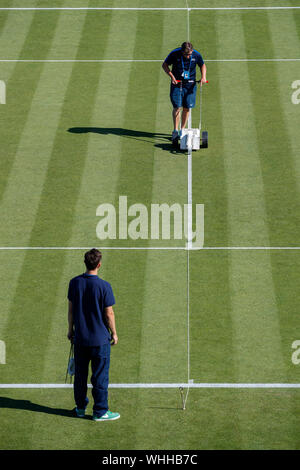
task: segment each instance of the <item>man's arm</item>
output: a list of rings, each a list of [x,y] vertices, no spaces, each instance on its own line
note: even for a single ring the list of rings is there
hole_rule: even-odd
[[[70,341],[73,341],[74,331],[73,313],[72,310],[72,303],[69,299],[68,308],[68,334],[67,336]]]
[[[105,308],[104,313],[106,321],[106,323],[111,333],[112,341],[112,345],[116,345],[118,342],[118,338],[116,330],[115,319],[114,311],[113,310],[112,306]]]
[[[206,71],[207,73],[206,65],[204,64],[200,67],[201,73],[201,86],[204,82],[205,84],[207,80],[206,77]]]
[[[165,72],[171,79],[173,84],[176,85],[177,83],[176,79],[172,73],[170,69],[168,64],[165,62],[163,62],[162,67]]]

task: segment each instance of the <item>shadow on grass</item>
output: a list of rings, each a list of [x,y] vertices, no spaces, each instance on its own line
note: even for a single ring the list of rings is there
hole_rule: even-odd
[[[6,397],[0,397],[0,408],[18,409],[22,410],[26,410],[35,412],[44,413],[78,419],[75,414],[74,410],[69,410],[58,408],[53,408],[46,406],[37,404],[27,400],[14,399]]]
[[[171,144],[173,143],[163,143],[159,144],[155,144],[155,147],[162,149],[162,150],[167,151],[173,154],[174,155],[185,155],[186,153],[186,151],[182,150],[178,147],[175,147]]]
[[[177,149],[172,146],[171,139],[170,135],[162,133],[156,132],[149,132],[120,128],[81,127],[68,128],[68,132],[76,134],[80,134],[93,133],[103,135],[110,135],[121,136],[127,138],[145,142],[154,145],[162,150],[170,152],[174,154],[181,153],[180,149]],[[163,141],[163,143],[153,143],[159,139]]]
[[[110,135],[121,136],[138,140],[145,141],[145,138],[152,139],[152,140],[146,140],[146,142],[152,143],[153,138],[154,139],[160,138],[170,140],[170,135],[162,133],[155,133],[151,132],[139,131],[129,129],[121,128],[112,128],[90,127],[74,127],[68,129],[68,132],[77,134],[94,133],[102,135]]]

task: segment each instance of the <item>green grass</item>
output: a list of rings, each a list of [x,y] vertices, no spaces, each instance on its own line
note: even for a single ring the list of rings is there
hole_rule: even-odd
[[[111,390],[110,395],[111,409],[117,409],[121,414],[120,420],[109,424],[104,430],[101,424],[92,422],[89,407],[85,419],[79,419],[71,416],[70,409],[73,405],[73,398],[71,390],[52,391],[46,390],[38,391],[30,390],[22,391],[12,390],[1,394],[0,400],[3,415],[2,428],[9,430],[13,424],[14,432],[8,437],[3,430],[1,441],[6,442],[5,449],[27,449],[106,450],[142,449],[155,450],[174,449],[178,450],[197,449],[259,449],[295,449],[299,445],[297,409],[299,411],[299,394],[294,391],[275,391],[217,390],[190,391],[189,404],[187,411],[182,411],[179,391]]]
[[[83,271],[84,247],[103,246],[102,277],[112,283],[116,298],[115,309],[120,342],[112,352],[110,383],[181,383],[193,378],[195,383],[299,383],[300,367],[291,362],[293,341],[299,339],[298,298],[300,251],[277,250],[202,250],[189,252],[189,324],[187,313],[187,252],[183,250],[104,250],[108,247],[183,247],[186,240],[98,240],[96,208],[102,203],[118,204],[120,194],[128,196],[128,205],[143,203],[149,211],[152,203],[187,204],[187,155],[171,152],[169,137],[172,127],[168,80],[158,62],[43,63],[1,62],[0,79],[5,81],[7,90],[6,105],[0,105],[1,139],[0,180],[1,221],[0,247],[83,247],[79,250],[1,250],[0,339],[6,343],[6,364],[0,364],[1,383],[64,383],[69,346],[67,339],[67,290],[69,279]],[[205,247],[299,247],[299,107],[291,102],[292,83],[299,78],[299,62],[220,62],[224,59],[298,59],[300,11],[193,11],[190,15],[191,40],[207,61],[209,83],[203,91],[203,128],[209,132],[209,149],[193,153],[193,204],[205,204]],[[0,449],[299,449],[298,425],[299,391],[294,389],[190,389],[185,412],[181,408],[179,389],[110,389],[110,407],[122,414],[120,420],[96,432],[91,419],[79,420],[70,415],[74,404],[72,389],[0,389],[1,424]],[[161,60],[186,38],[186,13],[182,11],[109,11],[93,12],[8,12],[0,11],[0,59],[142,59]],[[128,1],[52,1],[51,6],[128,6]],[[1,6],[49,6],[49,1],[2,1]],[[207,3],[190,0],[189,6],[221,6],[217,1]],[[170,1],[154,1],[151,7],[170,7]],[[271,5],[266,1],[248,0],[247,6]],[[193,127],[198,125],[199,101],[193,113]],[[136,0],[129,6],[148,7],[150,2]],[[185,7],[184,0],[175,0],[171,7]],[[244,2],[232,0],[230,6],[244,6]],[[271,1],[274,6],[282,5],[282,1]]]

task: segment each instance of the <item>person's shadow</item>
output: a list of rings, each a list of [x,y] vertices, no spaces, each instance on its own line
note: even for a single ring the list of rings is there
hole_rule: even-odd
[[[13,409],[26,410],[36,412],[62,416],[72,418],[77,418],[74,409],[70,410],[58,408],[53,408],[46,406],[37,404],[27,400],[14,399],[6,397],[0,397],[0,408],[8,408]]]
[[[68,129],[68,132],[75,134],[80,134],[93,133],[101,135],[113,135],[145,142],[149,143],[163,150],[168,151],[172,153],[178,153],[181,151],[173,147],[172,144],[170,135],[162,133],[156,132],[152,132],[140,131],[122,128],[112,128],[90,127],[73,127]],[[158,139],[160,142],[156,143]]]

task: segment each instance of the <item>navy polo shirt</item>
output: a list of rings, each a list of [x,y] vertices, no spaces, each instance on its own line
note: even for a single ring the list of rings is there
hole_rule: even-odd
[[[74,343],[86,346],[100,346],[110,342],[111,336],[109,331],[105,323],[104,309],[115,304],[115,298],[110,284],[97,276],[84,273],[72,279],[69,284],[68,294],[68,298],[72,303],[73,318],[75,329]]]
[[[169,54],[166,58],[165,61],[169,66],[172,65],[172,73],[178,81],[183,79],[182,75],[184,70],[186,71],[190,70],[190,80],[196,81],[196,65],[202,66],[204,62],[202,55],[197,51],[193,50],[191,58],[187,58],[183,57],[181,48],[177,48],[172,51]]]

